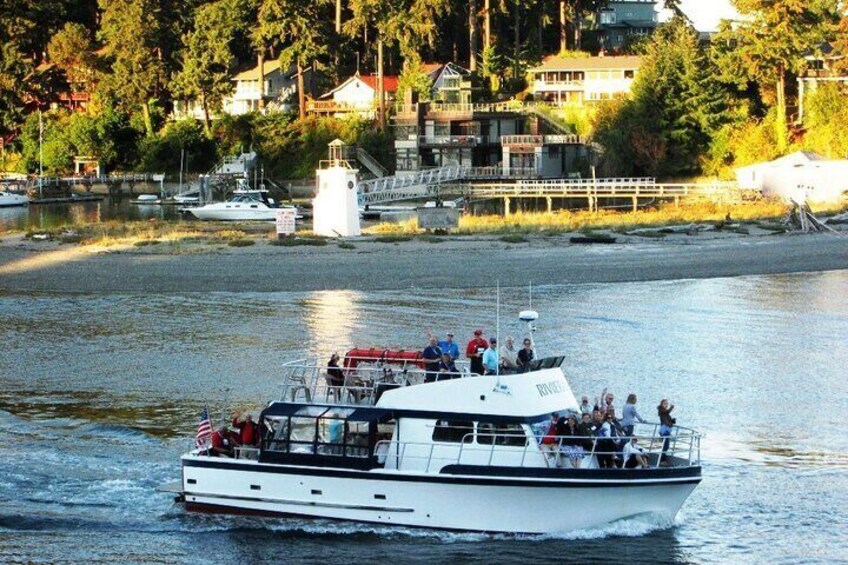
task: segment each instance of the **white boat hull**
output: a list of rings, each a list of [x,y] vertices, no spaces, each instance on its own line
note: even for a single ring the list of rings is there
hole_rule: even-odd
[[[276,218],[276,209],[272,208],[253,208],[234,205],[226,207],[220,204],[211,205],[189,209],[189,212],[197,218],[201,220],[236,221],[274,221]]]
[[[24,206],[28,204],[29,200],[27,196],[11,193],[2,192],[4,193],[0,193],[0,207]]]
[[[188,455],[183,457],[183,490],[186,509],[197,511],[277,515],[281,514],[437,529],[522,533],[548,533],[590,529],[631,517],[652,515],[671,522],[681,506],[700,480],[700,474],[662,478],[660,472],[649,479],[609,479],[588,479],[572,475],[567,478],[540,478],[397,472],[390,470],[359,471],[256,463],[251,461]],[[623,478],[629,471],[615,470]]]

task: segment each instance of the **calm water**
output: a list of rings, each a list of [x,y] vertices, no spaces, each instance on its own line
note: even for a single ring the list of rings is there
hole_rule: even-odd
[[[199,406],[207,402],[216,415],[234,405],[264,402],[277,392],[279,362],[305,352],[318,354],[355,345],[422,346],[426,327],[440,333],[452,328],[464,339],[478,324],[492,330],[495,321],[492,290],[230,294],[0,295],[0,562],[288,562],[357,563],[365,561],[463,563],[560,561],[659,562],[830,562],[848,559],[848,441],[844,433],[848,403],[848,271],[825,274],[534,288],[533,306],[543,314],[537,337],[542,353],[566,352],[566,370],[575,393],[595,395],[607,384],[621,397],[637,391],[643,415],[653,415],[657,400],[667,395],[676,406],[678,422],[703,430],[704,480],[672,524],[628,521],[600,530],[542,537],[453,534],[293,519],[255,519],[186,515],[153,487],[179,478],[178,455],[191,444]],[[515,312],[526,306],[524,289],[502,290],[502,312]],[[509,321],[500,332],[521,334],[520,324]],[[551,508],[551,512],[577,512],[581,509]]]
[[[127,198],[113,200],[106,198],[100,201],[56,204],[33,205],[21,207],[0,207],[0,232],[7,229],[47,229],[69,224],[99,222],[113,220],[137,220],[158,219],[175,220],[180,218],[177,206],[145,205],[134,204]]]

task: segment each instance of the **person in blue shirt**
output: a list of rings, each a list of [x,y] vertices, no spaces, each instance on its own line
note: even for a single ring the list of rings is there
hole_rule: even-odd
[[[453,341],[454,335],[451,331],[446,334],[447,339],[438,342],[438,345],[441,349],[443,353],[449,353],[451,357],[451,360],[455,361],[459,356],[459,350],[457,344]]]
[[[497,374],[499,359],[497,348],[497,341],[494,337],[489,340],[489,346],[483,354],[482,359],[483,364],[486,375],[492,375]]]

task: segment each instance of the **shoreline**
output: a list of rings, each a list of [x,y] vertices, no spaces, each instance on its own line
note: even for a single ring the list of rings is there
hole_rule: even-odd
[[[169,245],[100,247],[29,241],[17,236],[0,237],[0,292],[123,293],[252,292],[354,290],[358,291],[490,287],[499,279],[501,286],[600,283],[710,278],[839,270],[848,270],[848,232],[835,233],[756,234],[717,233],[693,235],[673,234],[659,239],[619,235],[616,244],[570,244],[568,233],[555,236],[531,235],[512,243],[495,236],[456,236],[388,242],[372,237],[325,243],[320,246],[274,246],[265,240],[251,246],[195,245],[174,250]]]

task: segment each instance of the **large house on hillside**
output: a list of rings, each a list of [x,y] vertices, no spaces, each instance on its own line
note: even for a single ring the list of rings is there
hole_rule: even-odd
[[[278,60],[265,61],[261,70],[259,65],[245,70],[233,76],[231,80],[233,88],[232,93],[223,100],[223,112],[232,115],[240,115],[259,110],[287,110],[291,108],[292,100],[296,97],[297,77],[295,69],[282,69]],[[177,119],[187,117],[204,120],[202,105],[198,100],[175,101],[174,114]],[[305,79],[308,84],[311,76],[311,70],[305,70]],[[264,75],[264,90],[260,90],[260,78]]]
[[[625,97],[630,93],[631,86],[641,64],[642,58],[637,56],[567,58],[552,56],[545,58],[541,65],[529,71],[532,77],[531,91],[535,99],[558,105],[568,104],[581,105]]]
[[[609,0],[598,10],[597,17],[600,47],[607,52],[620,50],[625,44],[629,36],[644,36],[652,34],[658,25],[657,18],[657,0]]]

